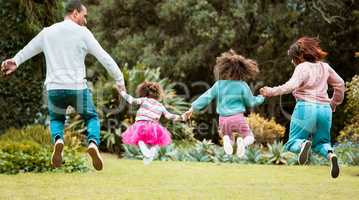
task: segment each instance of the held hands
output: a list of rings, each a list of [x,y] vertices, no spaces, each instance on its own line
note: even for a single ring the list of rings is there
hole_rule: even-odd
[[[123,92],[126,93],[126,89],[124,85],[121,85],[115,84],[115,86],[114,86],[116,90],[118,93],[118,99],[120,100],[123,94]]]
[[[191,109],[182,114],[181,116],[183,120],[184,121],[185,121],[189,120],[192,116],[193,112],[193,110],[191,107]]]
[[[115,87],[117,91],[119,94],[120,96],[121,92],[126,92],[126,89],[124,85],[117,85],[116,83]]]
[[[270,97],[273,95],[270,94],[270,90],[271,88],[267,86],[264,87],[260,89],[260,94],[265,97]]]
[[[17,66],[15,60],[11,59],[6,59],[8,60],[3,61],[1,65],[1,72],[4,76],[8,76],[15,72],[17,68]]]

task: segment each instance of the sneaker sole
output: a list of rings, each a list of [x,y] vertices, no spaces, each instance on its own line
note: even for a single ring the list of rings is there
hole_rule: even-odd
[[[103,162],[101,157],[98,151],[94,148],[89,148],[88,151],[88,153],[92,159],[93,167],[97,170],[99,171],[103,169]]]
[[[54,150],[52,156],[52,166],[56,168],[61,167],[62,163],[62,153],[64,146],[64,144],[62,143],[57,143],[56,145],[55,143]]]
[[[299,155],[298,162],[301,166],[302,165],[306,164],[308,160],[311,147],[312,144],[310,141],[306,142],[304,148],[303,147]]]
[[[337,178],[339,175],[340,171],[338,163],[338,160],[336,156],[334,156],[333,158],[332,156],[331,163],[331,174],[332,178]]]

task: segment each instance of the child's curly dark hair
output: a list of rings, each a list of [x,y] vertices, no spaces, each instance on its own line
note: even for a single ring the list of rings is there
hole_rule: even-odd
[[[163,96],[163,90],[160,84],[154,82],[144,81],[144,82],[140,84],[137,88],[136,92],[139,97],[143,97],[152,98],[158,100]]]
[[[216,64],[214,68],[214,74],[216,78],[216,80],[244,80],[253,79],[259,72],[258,65],[255,60],[245,58],[241,55],[237,54],[234,50],[230,50],[221,54],[221,56],[217,57],[216,62]]]

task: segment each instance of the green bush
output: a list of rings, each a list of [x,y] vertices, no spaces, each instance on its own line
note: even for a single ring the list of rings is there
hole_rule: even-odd
[[[314,154],[312,153],[308,160],[309,164],[314,165],[328,165],[329,163],[327,159],[320,155],[316,154]],[[298,154],[296,157],[297,160],[298,156]]]
[[[214,144],[210,141],[205,140],[201,142],[199,141],[192,145],[187,144],[184,146],[178,146],[174,144],[169,145],[166,147],[160,149],[157,156],[155,158],[156,160],[167,161],[171,160],[174,161],[179,161],[202,162],[227,163],[246,163],[246,161],[240,159],[235,155],[226,155],[222,147]],[[124,150],[123,157],[131,159],[142,159],[143,157],[138,147],[135,146],[123,145]]]
[[[180,160],[182,159],[181,154],[177,152],[174,145],[169,145],[163,148],[160,148],[157,155],[156,156],[157,159],[163,161],[168,161],[173,160],[171,161]]]
[[[2,77],[0,79],[0,105],[1,109],[0,118],[0,133],[10,127],[19,127],[33,123],[37,113],[41,111],[42,106],[43,84],[45,73],[45,64],[42,55],[37,57],[23,64],[11,78],[6,79]],[[12,57],[28,43],[42,28],[51,24],[61,19],[62,11],[62,0],[45,1],[31,0],[0,0],[0,6],[1,10],[0,15],[0,60]]]
[[[247,119],[250,126],[255,136],[256,142],[259,143],[263,144],[272,143],[279,139],[283,137],[285,132],[285,128],[279,124],[276,123],[274,119],[268,120],[255,113],[253,113],[249,115]]]
[[[346,155],[346,156],[348,159],[346,163],[349,165],[351,165],[358,166],[359,164],[359,151],[354,151],[352,152],[348,152]]]
[[[6,130],[4,134],[0,136],[0,141],[9,141],[26,142],[30,141],[44,146],[48,146],[51,145],[50,133],[48,128],[44,126],[40,125],[29,125],[21,129],[11,128],[7,130]],[[70,131],[65,131],[64,139],[65,143],[65,145],[71,147],[69,148],[81,150],[81,144],[83,139],[81,135]]]
[[[61,168],[57,169],[52,168],[51,164],[51,160],[52,150],[50,147],[44,147],[44,146],[34,142],[28,142],[24,141],[20,142],[0,141],[0,173],[13,174],[29,172],[36,172],[59,171],[68,173],[73,172],[84,172],[88,171],[87,161],[82,155],[73,149],[69,149],[65,146],[64,155],[64,164]]]
[[[0,173],[14,174],[24,172],[43,172],[48,171],[77,172],[84,172],[88,170],[87,161],[82,155],[82,150],[80,147],[80,140],[77,136],[70,133],[65,133],[65,141],[64,158],[63,156],[64,163],[62,167],[58,169],[52,169],[51,164],[52,146],[50,143],[50,135],[48,130],[46,127],[39,125],[33,125],[20,129],[10,128],[4,135],[0,136]]]
[[[359,143],[354,143],[350,141],[344,141],[336,146],[335,147],[335,152],[338,156],[339,157],[341,162],[348,165],[353,165],[358,166],[359,164]]]
[[[264,164],[287,165],[298,165],[298,155],[286,151],[282,142],[275,141],[273,144],[267,144],[267,146],[259,145],[252,145],[248,147],[245,158],[240,159],[235,155],[226,155],[222,147],[214,144],[210,141],[203,140],[202,142],[198,141],[194,144],[190,144],[182,145],[180,142],[179,145],[173,144],[163,148],[161,148],[158,154],[155,158],[155,160],[168,161],[180,161],[201,162],[224,163],[251,164]],[[335,147],[335,152],[337,153],[340,163],[348,165],[359,165],[359,145],[349,142],[343,143]],[[123,145],[124,152],[122,156],[128,159],[144,159],[138,147],[135,146]],[[313,153],[310,156],[308,164],[313,165],[328,165],[328,160],[317,154]]]
[[[143,156],[139,148],[135,146],[131,145],[123,144],[124,153],[121,155],[125,158],[130,159],[143,159]]]
[[[189,161],[210,162],[213,162],[217,160],[216,157],[216,150],[217,146],[215,145],[210,141],[208,141],[204,140],[203,142],[197,142],[195,146],[194,147],[189,149],[186,154]]]
[[[267,157],[269,165],[270,164],[274,164],[279,165],[288,164],[288,160],[293,156],[293,154],[285,150],[285,148],[282,142],[278,142],[276,141],[272,144],[267,144],[268,150]]]
[[[266,158],[262,153],[261,146],[257,145],[252,145],[247,148],[246,157],[247,162],[253,164],[265,164],[266,160]]]
[[[15,141],[19,142],[26,141],[32,141],[39,144],[44,145],[50,145],[50,134],[48,128],[45,127],[41,125],[30,125],[21,129],[11,128],[7,130],[4,134],[0,136],[0,140],[3,141]]]
[[[347,102],[345,106],[345,110],[346,118],[348,119],[344,128],[340,133],[339,137],[337,138],[341,141],[344,141],[349,140],[356,143],[359,143],[359,75],[355,75],[357,76],[354,76],[351,82],[347,83],[347,87],[346,94]]]

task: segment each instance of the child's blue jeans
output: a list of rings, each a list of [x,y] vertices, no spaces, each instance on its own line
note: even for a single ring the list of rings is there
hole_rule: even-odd
[[[290,124],[290,128],[289,139],[286,145],[286,149],[290,151],[295,153],[299,153],[301,149],[301,144],[312,135],[312,145],[313,151],[317,153],[326,158],[329,151],[333,151],[330,141],[330,132],[332,121],[332,110],[329,104],[324,104],[314,103],[302,101],[298,101],[295,107]]]
[[[96,110],[92,99],[92,95],[89,89],[82,90],[48,90],[48,107],[50,118],[50,128],[52,143],[58,137],[63,139],[64,135],[64,127],[66,116],[66,110],[68,106],[72,106],[82,117],[84,119],[87,130],[86,132],[88,141],[94,141],[98,145],[100,142],[100,124]]]

